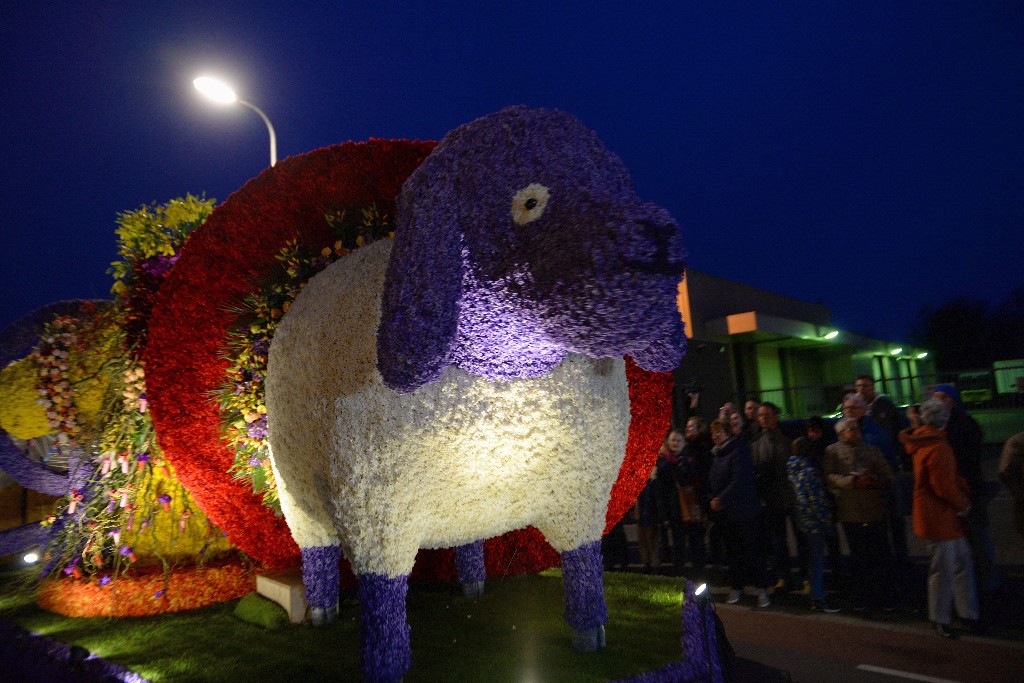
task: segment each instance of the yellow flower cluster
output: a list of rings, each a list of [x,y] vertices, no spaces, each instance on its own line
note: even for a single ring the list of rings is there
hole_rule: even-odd
[[[73,355],[68,375],[76,390],[75,399],[79,424],[90,433],[94,433],[101,428],[101,420],[110,383],[109,374],[103,370],[113,357],[120,352],[118,335],[119,331],[115,320],[105,317],[96,321],[96,330],[92,333],[90,346],[77,349]]]
[[[118,226],[116,231],[119,239],[119,252],[123,260],[112,263],[109,272],[116,279],[112,291],[119,296],[127,293],[133,287],[128,281],[136,264],[157,257],[172,257],[177,253],[190,233],[203,223],[212,210],[216,200],[188,195],[183,198],[176,198],[164,204],[155,204],[119,214],[117,221]]]
[[[42,436],[52,431],[44,409],[38,402],[39,396],[37,389],[38,367],[33,358],[29,357],[13,363],[0,372],[0,428],[16,438],[26,440]]]
[[[194,561],[198,555],[200,559],[214,557],[229,550],[232,546],[226,537],[216,533],[190,496],[177,480],[169,463],[161,460],[153,467],[146,468],[150,476],[143,478],[134,499],[136,508],[123,537],[140,559],[154,558],[173,563]],[[159,496],[165,494],[170,497],[170,502],[163,506],[159,503]]]

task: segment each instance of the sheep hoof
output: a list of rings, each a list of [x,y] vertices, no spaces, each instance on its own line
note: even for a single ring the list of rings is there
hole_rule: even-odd
[[[484,593],[484,581],[478,581],[476,582],[469,582],[461,584],[464,598],[474,599],[482,597]]]
[[[337,621],[338,617],[338,608],[336,605],[328,608],[311,608],[311,619],[313,627],[318,627],[330,625]]]
[[[600,625],[584,631],[573,630],[572,637],[572,643],[574,648],[580,652],[593,652],[605,648],[606,643],[605,636],[605,629],[603,625]]]

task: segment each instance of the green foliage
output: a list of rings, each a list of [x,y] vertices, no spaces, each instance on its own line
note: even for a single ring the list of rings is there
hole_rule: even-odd
[[[123,260],[113,262],[108,272],[115,278],[114,294],[122,294],[123,282],[129,278],[137,264],[143,261],[161,256],[170,257],[176,254],[190,233],[201,225],[212,211],[216,200],[187,194],[184,198],[173,199],[164,204],[144,205],[133,211],[124,212],[118,215],[116,232],[119,239],[119,253]]]
[[[62,497],[45,525],[55,525],[45,555],[50,573],[87,577],[102,575],[100,580],[110,582],[137,563],[160,563],[167,572],[179,563],[201,563],[228,549],[229,543],[196,507],[161,455],[148,406],[141,350],[156,293],[184,241],[210,215],[215,201],[189,195],[160,204],[154,204],[118,215],[119,254],[125,259],[111,264],[117,303],[88,325],[68,319],[56,321],[64,332],[76,332],[81,351],[69,357],[55,330],[47,330],[46,342],[35,355],[50,364],[50,378],[73,380],[78,373],[104,389],[88,394],[95,406],[86,406],[86,392],[57,386],[48,402],[51,424],[61,428],[57,442],[75,441],[87,455],[91,471],[83,487]],[[93,412],[97,415],[93,429],[79,429],[78,419]],[[83,337],[90,326],[98,331]]]
[[[324,246],[317,252],[293,240],[288,242],[276,256],[278,265],[265,279],[259,291],[245,298],[240,308],[235,311],[236,321],[229,331],[227,357],[226,381],[219,394],[223,437],[236,456],[229,471],[234,479],[248,482],[255,494],[261,495],[265,505],[280,514],[280,502],[270,460],[267,440],[264,380],[266,373],[269,347],[277,325],[308,280],[353,250],[393,235],[393,207],[382,208],[374,204],[360,209],[342,209],[325,215],[325,220],[330,227],[336,240],[332,246]]]

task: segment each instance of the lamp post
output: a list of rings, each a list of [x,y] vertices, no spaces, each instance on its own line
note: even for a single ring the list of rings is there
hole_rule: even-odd
[[[194,87],[205,96],[218,103],[227,104],[237,103],[249,108],[259,115],[268,129],[270,144],[270,166],[275,166],[277,158],[276,147],[276,135],[273,127],[267,115],[260,109],[254,105],[238,98],[234,90],[224,82],[214,78],[204,76],[196,78],[193,82]]]

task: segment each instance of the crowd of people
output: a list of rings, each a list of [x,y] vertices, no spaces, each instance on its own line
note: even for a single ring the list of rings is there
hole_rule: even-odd
[[[728,604],[741,602],[750,587],[759,608],[770,607],[773,595],[784,591],[806,593],[810,609],[837,613],[840,601],[866,617],[893,612],[901,601],[902,575],[909,565],[905,517],[910,514],[914,534],[928,543],[932,554],[927,578],[928,614],[938,633],[947,639],[957,636],[951,625],[955,615],[968,628],[980,630],[979,592],[996,588],[999,578],[986,510],[987,499],[981,470],[982,436],[978,423],[966,412],[954,385],[938,384],[930,400],[901,410],[886,396],[876,392],[874,378],[862,374],[844,398],[841,417],[834,422],[816,416],[782,429],[778,405],[748,400],[742,407],[726,402],[713,422],[697,416],[669,432],[631,518],[638,524],[640,559],[646,572],[660,572],[663,563],[670,563],[672,574],[706,581],[712,568],[722,568]],[[1018,435],[1003,478],[1024,493],[1024,435]],[[848,579],[838,602],[826,592],[826,568]],[[796,542],[796,558],[790,557],[790,529]],[[840,529],[850,554],[840,555]],[[1024,515],[1017,515],[1024,535]]]

